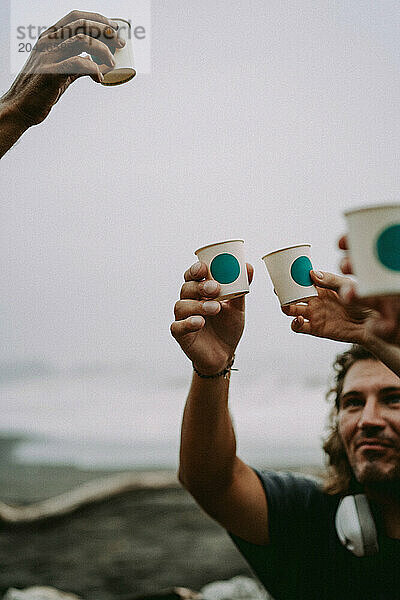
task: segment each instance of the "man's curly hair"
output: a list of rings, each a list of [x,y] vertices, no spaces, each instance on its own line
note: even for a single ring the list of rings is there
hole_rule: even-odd
[[[324,491],[329,494],[340,494],[344,495],[357,493],[361,491],[361,486],[356,480],[350,465],[348,459],[338,428],[338,416],[340,397],[342,392],[344,379],[350,368],[358,361],[371,359],[378,360],[375,356],[361,346],[357,345],[353,345],[350,349],[337,356],[334,364],[335,378],[335,385],[327,392],[327,400],[333,402],[329,418],[328,433],[324,441],[323,448],[328,457],[328,469],[326,479],[324,485]]]

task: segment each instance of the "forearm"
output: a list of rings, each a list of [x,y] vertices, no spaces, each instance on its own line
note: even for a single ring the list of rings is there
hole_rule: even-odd
[[[230,485],[236,460],[236,441],[231,419],[228,408],[228,400],[229,380],[222,377],[215,379],[203,379],[194,374],[184,413],[182,425],[179,478],[183,485],[194,494],[212,492]]]
[[[0,99],[0,158],[2,158],[6,152],[10,149],[26,130],[27,128],[18,117],[17,113],[8,102]]]
[[[390,344],[375,336],[371,336],[367,343],[363,346],[368,350],[396,374],[400,377],[400,347],[396,345]]]

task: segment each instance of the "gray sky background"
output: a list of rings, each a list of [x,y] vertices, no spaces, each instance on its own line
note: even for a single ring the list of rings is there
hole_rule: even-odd
[[[341,345],[293,334],[277,303],[261,257],[270,250],[293,243],[311,242],[315,267],[338,271],[337,239],[344,230],[343,209],[399,197],[400,12],[398,1],[290,1],[259,0],[166,2],[152,1],[152,73],[138,75],[130,84],[108,89],[85,77],[71,87],[43,124],[30,130],[1,163],[2,204],[0,210],[1,298],[0,363],[38,359],[65,368],[88,363],[129,364],[136,373],[138,390],[147,381],[172,386],[188,380],[191,367],[168,332],[184,271],[194,260],[193,250],[210,242],[239,237],[245,239],[248,259],[255,267],[255,280],[248,298],[247,327],[237,358],[242,383],[272,373],[295,380],[325,382],[332,358]],[[11,83],[8,58],[8,38],[0,39],[2,91]],[[9,11],[4,1],[0,7],[3,35],[8,33]]]

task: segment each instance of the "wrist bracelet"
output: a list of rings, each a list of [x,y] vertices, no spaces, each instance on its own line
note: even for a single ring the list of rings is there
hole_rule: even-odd
[[[221,371],[213,375],[206,375],[199,372],[196,368],[193,363],[193,369],[196,374],[201,378],[208,379],[213,379],[218,378],[222,376],[225,379],[230,379],[230,374],[232,370],[237,371],[239,370],[237,369],[233,369],[232,367],[234,363],[235,358],[234,354],[232,358],[226,367]]]

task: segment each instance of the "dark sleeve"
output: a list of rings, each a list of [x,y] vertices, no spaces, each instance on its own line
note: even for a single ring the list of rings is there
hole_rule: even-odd
[[[261,481],[266,495],[268,506],[268,518],[270,543],[266,545],[258,545],[244,540],[235,535],[230,533],[232,539],[249,564],[254,572],[270,593],[274,594],[275,589],[281,592],[284,585],[284,581],[288,581],[288,568],[290,568],[290,578],[296,578],[296,570],[301,576],[301,565],[299,559],[306,550],[304,544],[309,538],[308,534],[313,524],[313,519],[315,500],[322,494],[316,481],[301,475],[281,472],[261,472],[255,471]]]

